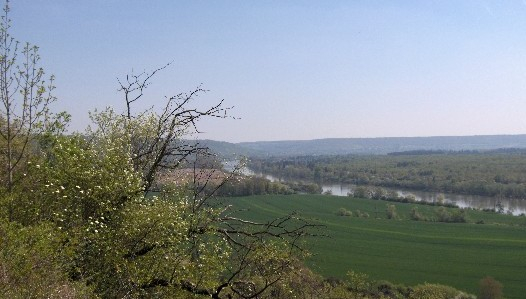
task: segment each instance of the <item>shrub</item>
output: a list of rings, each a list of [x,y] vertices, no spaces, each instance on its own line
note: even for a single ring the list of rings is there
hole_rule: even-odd
[[[339,278],[332,276],[330,276],[325,279],[324,280],[323,282],[328,284],[332,287],[334,287],[339,286],[344,284],[344,281]]]
[[[498,299],[503,298],[502,288],[502,284],[500,282],[489,276],[486,277],[480,280],[479,287],[479,294],[478,298],[481,299]]]
[[[388,219],[397,219],[398,217],[396,207],[395,205],[389,205],[388,203],[386,211],[386,215]]]
[[[462,292],[452,287],[436,284],[430,284],[426,283],[423,285],[417,285],[410,294],[409,299],[420,299],[424,298],[429,299],[448,299],[452,298],[459,299],[475,299],[475,296],[468,294]]]
[[[353,191],[353,197],[358,198],[370,198],[370,190],[366,187],[361,186],[357,186]]]
[[[372,199],[378,200],[385,199],[386,199],[387,192],[382,188],[378,187],[376,187],[371,191],[371,195]]]
[[[404,198],[404,202],[412,203],[416,202],[416,196],[412,194],[407,194]]]
[[[427,219],[419,212],[417,207],[413,207],[410,212],[410,217],[412,220],[419,221],[426,221]]]
[[[347,271],[347,276],[349,283],[349,290],[360,292],[365,292],[369,291],[371,287],[371,283],[367,274],[353,271],[352,270],[348,272]]]
[[[339,209],[336,214],[339,216],[351,216],[353,215],[352,211],[346,209],[342,207],[342,208]]]
[[[465,211],[460,209],[455,211],[451,213],[444,207],[438,207],[440,208],[436,209],[437,221],[440,222],[462,223],[466,223],[467,221],[467,217]]]
[[[437,218],[438,223],[439,222],[450,222],[451,215],[450,214],[446,208],[442,207],[439,208],[435,210]]]
[[[381,294],[390,298],[396,298],[397,293],[398,293],[396,288],[391,282],[387,281],[379,281],[375,284],[374,288],[377,292]]]
[[[458,210],[453,213],[452,214],[450,218],[450,222],[461,223],[466,223],[467,221],[465,210],[459,209],[461,210]]]
[[[67,254],[68,248],[64,247],[64,241],[62,233],[54,229],[52,224],[44,223],[34,226],[24,227],[14,222],[0,221],[0,294],[1,298],[89,298],[94,297],[89,288],[81,282],[70,282],[67,276],[65,265],[68,259]]]

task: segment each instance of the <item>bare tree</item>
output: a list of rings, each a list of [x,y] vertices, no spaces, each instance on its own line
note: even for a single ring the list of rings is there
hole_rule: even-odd
[[[208,149],[198,143],[192,144],[182,139],[193,133],[200,133],[195,123],[204,118],[224,118],[231,117],[226,113],[233,107],[224,107],[223,100],[205,110],[201,110],[190,106],[195,99],[207,91],[200,86],[187,93],[180,93],[166,98],[160,113],[155,113],[154,108],[137,114],[133,112],[133,104],[144,96],[145,91],[151,83],[151,79],[160,71],[164,70],[170,63],[153,71],[127,75],[124,80],[118,80],[120,86],[118,90],[123,93],[126,106],[126,111],[125,115],[132,148],[134,168],[142,173],[145,183],[145,191],[149,191],[154,183],[156,173],[162,170],[169,170],[178,168],[181,163],[191,156],[200,155],[207,155]],[[146,122],[149,114],[154,114],[150,132],[141,132],[133,131],[139,126],[134,126],[132,122],[136,121]]]
[[[222,100],[203,111],[192,106],[194,100],[206,91],[199,86],[191,92],[168,97],[160,112],[156,113],[154,108],[138,113],[133,112],[133,105],[143,97],[151,79],[160,71],[166,68],[168,64],[149,73],[132,74],[119,81],[119,90],[123,92],[126,109],[121,116],[110,113],[104,117],[97,116],[98,136],[117,131],[128,140],[134,169],[142,174],[145,192],[151,191],[158,173],[177,169],[184,163],[187,167],[193,163],[192,177],[186,181],[184,212],[182,219],[188,221],[184,242],[165,243],[152,237],[155,232],[162,229],[162,225],[155,222],[147,225],[148,229],[125,242],[128,251],[123,258],[133,261],[145,260],[160,251],[172,252],[180,250],[170,271],[152,270],[156,274],[144,283],[132,285],[146,291],[162,287],[179,289],[195,295],[203,295],[213,298],[259,298],[291,272],[303,253],[302,240],[306,237],[320,235],[314,232],[320,226],[304,220],[294,213],[264,222],[249,221],[238,217],[232,206],[225,206],[213,198],[216,191],[239,172],[241,165],[236,166],[231,173],[210,169],[204,169],[197,165],[200,158],[211,155],[206,147],[190,142],[185,138],[188,134],[199,133],[197,122],[204,118],[227,118],[230,107],[224,107]],[[203,283],[202,277],[181,279],[176,273],[181,273],[181,269],[193,263],[198,265],[203,248],[210,248],[215,241],[222,242],[220,247],[231,252],[227,261],[220,261],[225,264],[213,287]],[[168,192],[165,202],[172,202],[174,195]],[[216,173],[220,173],[218,181]]]

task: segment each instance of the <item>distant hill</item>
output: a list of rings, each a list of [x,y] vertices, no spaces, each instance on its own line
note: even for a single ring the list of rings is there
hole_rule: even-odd
[[[245,147],[238,144],[221,141],[208,140],[207,139],[203,140],[196,141],[202,146],[208,147],[211,151],[219,156],[224,159],[235,159],[245,155],[247,157],[252,156],[263,156],[267,155],[267,154],[258,150]],[[194,141],[190,141],[193,143]]]
[[[456,151],[521,149],[526,147],[526,134],[519,135],[496,135],[462,136],[418,137],[394,137],[372,138],[334,138],[310,140],[288,141],[267,141],[232,143],[207,140],[203,141],[214,151],[223,156],[230,156],[234,154],[248,156],[288,156],[311,155],[334,155],[357,154],[386,154],[394,152],[417,151]]]

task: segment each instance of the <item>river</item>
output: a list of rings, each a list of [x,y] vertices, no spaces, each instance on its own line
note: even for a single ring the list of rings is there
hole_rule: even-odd
[[[526,214],[526,200],[520,199],[514,199],[504,198],[500,199],[492,197],[485,196],[452,194],[421,191],[407,190],[396,188],[390,188],[382,187],[382,189],[395,191],[400,196],[414,195],[417,201],[436,202],[439,195],[444,195],[444,203],[451,203],[456,205],[461,208],[488,209],[496,209],[497,205],[500,203],[505,213],[510,213],[517,216],[522,214]],[[329,192],[336,196],[347,196],[347,194],[352,192],[356,185],[335,183],[322,183],[321,185],[323,192]],[[271,175],[255,172],[246,168],[242,172],[247,175],[254,175],[267,178],[271,181],[284,181],[284,180]],[[375,188],[375,186],[367,186],[365,187]]]

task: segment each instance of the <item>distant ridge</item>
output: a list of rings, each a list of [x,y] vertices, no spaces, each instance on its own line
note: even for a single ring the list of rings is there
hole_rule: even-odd
[[[491,135],[457,136],[413,137],[389,137],[367,138],[332,138],[308,140],[267,141],[232,143],[221,142],[222,154],[228,154],[228,151],[237,151],[237,153],[249,156],[289,156],[312,155],[334,155],[357,154],[386,154],[394,152],[417,151],[462,151],[508,149],[519,149],[526,148],[526,134],[518,135]],[[216,141],[206,140],[213,151]]]

